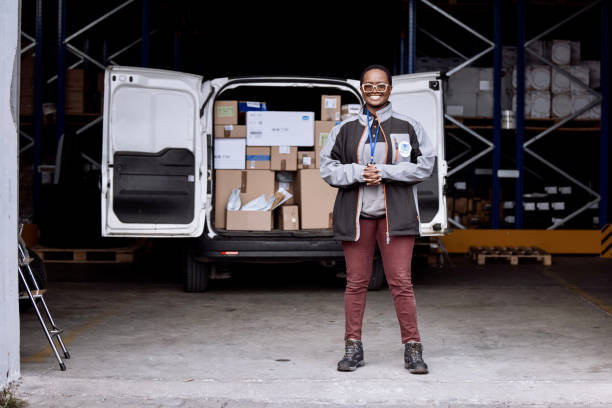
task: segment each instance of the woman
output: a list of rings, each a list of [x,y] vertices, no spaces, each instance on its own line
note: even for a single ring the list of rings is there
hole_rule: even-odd
[[[393,112],[389,98],[391,91],[391,76],[388,69],[380,65],[371,65],[362,72],[360,84],[365,104],[359,116],[348,119],[334,127],[321,153],[321,176],[329,184],[338,188],[333,214],[334,235],[342,242],[347,268],[347,281],[344,301],[346,322],[344,358],[338,363],[338,371],[352,371],[365,364],[361,335],[362,324],[376,243],[380,249],[386,277],[394,302],[405,350],[404,355],[405,367],[413,374],[426,374],[429,370],[422,357],[422,346],[417,324],[416,306],[411,279],[411,260],[415,238],[419,233],[420,227],[415,184],[431,176],[435,159],[435,151],[421,124],[409,117]]]

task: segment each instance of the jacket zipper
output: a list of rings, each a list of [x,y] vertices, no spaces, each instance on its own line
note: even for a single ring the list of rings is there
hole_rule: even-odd
[[[355,237],[355,241],[359,240],[358,239],[358,231],[360,230],[359,226],[359,222],[360,206],[359,206],[361,195],[361,191],[362,187],[359,187],[357,200],[355,220],[356,226]],[[356,160],[357,158],[357,163],[359,163],[361,155],[360,154],[360,147],[365,136],[367,129],[367,127],[365,127],[357,146],[357,152]],[[366,125],[369,126],[369,123]]]
[[[390,244],[389,225],[389,221],[387,205],[386,192],[386,186],[387,185],[383,184],[383,192],[385,205],[386,227],[387,231],[386,232],[386,244],[388,245]],[[378,121],[378,125],[382,131],[383,136],[385,140],[386,151],[385,154],[385,161],[386,159],[388,154],[389,142],[387,138],[381,122],[377,112],[375,112],[376,117]]]

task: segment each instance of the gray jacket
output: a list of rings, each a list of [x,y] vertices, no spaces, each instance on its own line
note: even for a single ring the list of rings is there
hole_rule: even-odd
[[[376,164],[381,173],[384,191],[387,225],[387,240],[396,235],[419,235],[420,229],[416,184],[424,180],[431,175],[435,164],[435,147],[420,123],[409,117],[392,111],[391,103],[370,117],[369,126],[373,126],[375,120],[380,121],[382,134],[387,146],[386,163]],[[359,115],[348,119],[334,127],[320,154],[321,160],[320,175],[327,183],[338,188],[333,215],[333,224],[335,236],[339,240],[354,241],[359,240],[359,219],[365,182],[363,178],[364,165],[359,164],[359,157],[368,136],[367,127],[367,119],[364,107]]]

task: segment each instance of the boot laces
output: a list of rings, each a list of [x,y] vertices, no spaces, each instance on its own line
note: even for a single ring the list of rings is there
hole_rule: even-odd
[[[345,353],[344,357],[350,359],[354,356],[354,354],[358,352],[360,348],[360,344],[358,342],[354,342],[348,341],[346,344],[345,349]]]

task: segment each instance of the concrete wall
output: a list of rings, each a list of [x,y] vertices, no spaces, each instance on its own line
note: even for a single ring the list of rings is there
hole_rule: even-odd
[[[20,377],[19,334],[19,315],[17,293],[18,284],[17,263],[18,185],[18,106],[20,54],[20,0],[0,0],[0,89],[0,261],[0,389]]]

